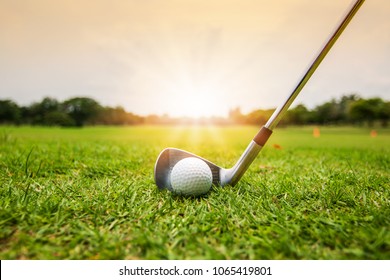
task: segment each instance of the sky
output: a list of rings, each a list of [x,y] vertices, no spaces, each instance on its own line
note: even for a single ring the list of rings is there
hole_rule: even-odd
[[[354,1],[344,0],[125,0],[0,0],[0,99],[10,99],[21,105],[28,105],[41,100],[45,97],[52,97],[61,101],[78,96],[92,97],[104,106],[120,106],[131,112],[141,115],[158,114],[168,114],[172,116],[227,116],[229,109],[239,107],[244,114],[257,109],[274,108],[281,104],[294,88],[310,64]],[[346,94],[355,93],[364,98],[378,97],[390,101],[390,0],[367,0],[314,74],[292,106],[303,104],[310,108]]]

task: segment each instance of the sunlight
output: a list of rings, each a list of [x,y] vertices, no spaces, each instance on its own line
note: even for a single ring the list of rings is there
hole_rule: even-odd
[[[208,89],[210,88],[198,89],[188,86],[181,88],[181,90],[176,92],[174,100],[175,105],[173,110],[170,114],[177,117],[183,117],[198,118],[214,116],[220,114],[220,110],[218,110],[218,105],[217,98],[218,92]]]
[[[200,94],[193,94],[195,95],[187,96],[185,100],[183,100],[184,108],[179,108],[183,111],[181,113],[186,116],[194,118],[198,118],[205,117],[209,116],[213,114],[213,111],[211,99],[204,95]]]

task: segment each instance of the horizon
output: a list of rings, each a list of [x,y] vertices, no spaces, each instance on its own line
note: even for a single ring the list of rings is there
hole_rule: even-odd
[[[332,2],[297,0],[292,1],[282,0],[271,3],[267,1],[224,1],[218,0],[181,2],[176,0],[162,1],[58,1],[54,3],[44,0],[26,1],[23,6],[13,1],[0,1],[0,99],[10,99],[24,106],[48,96],[61,100],[77,96],[87,96],[106,106],[114,107],[121,106],[127,111],[140,115],[168,115],[174,117],[194,117],[227,116],[229,110],[239,107],[244,114],[257,109],[275,108],[280,105],[295,86],[310,63],[352,3],[348,0]],[[390,23],[386,11],[390,10],[390,2],[385,0],[372,0],[365,3],[320,66],[293,105],[303,104],[310,109],[331,99],[354,93],[364,98],[378,97],[386,100],[390,100],[390,37],[388,33]]]
[[[126,114],[127,113],[133,114],[140,117],[148,117],[152,116],[163,117],[161,118],[167,117],[173,119],[178,119],[187,120],[185,119],[194,120],[200,120],[205,119],[220,118],[224,119],[229,118],[229,114],[231,111],[238,110],[242,115],[247,115],[256,111],[273,111],[277,109],[277,106],[273,107],[263,108],[255,108],[251,111],[247,112],[243,112],[241,108],[237,106],[230,108],[226,115],[202,115],[198,116],[178,115],[170,115],[169,113],[157,114],[152,112],[144,115],[129,111],[124,107],[119,105],[115,106],[111,106],[104,104],[102,104],[93,98],[86,96],[72,96],[66,99],[60,100],[54,97],[49,96],[45,96],[40,100],[33,101],[28,104],[20,104],[13,100],[9,98],[4,99],[0,99],[0,101],[4,101],[9,100],[14,103],[19,107],[29,107],[33,105],[42,102],[46,98],[53,99],[60,103],[67,101],[74,98],[88,98],[92,99],[97,102],[103,108],[109,108],[116,109],[120,108],[125,110]],[[300,103],[295,103],[288,109],[290,110],[302,105],[309,111],[315,111],[320,106],[324,105],[325,103],[336,102],[336,103],[340,102],[342,98],[346,97],[355,96],[357,100],[361,99],[364,100],[366,99],[357,94],[352,93],[350,94],[343,95],[338,98],[332,98],[314,106],[315,107],[308,107],[304,104]],[[383,99],[377,96],[372,96],[367,99],[374,99],[378,98],[385,102],[390,102],[390,100]]]

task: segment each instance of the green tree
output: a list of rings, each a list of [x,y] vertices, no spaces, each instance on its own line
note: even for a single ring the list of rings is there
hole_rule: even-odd
[[[286,118],[286,124],[290,124],[301,125],[306,124],[310,121],[311,115],[310,111],[304,106],[304,105],[300,104],[295,107],[287,111]]]
[[[349,113],[350,108],[352,104],[356,101],[360,99],[360,97],[356,94],[349,94],[351,95],[342,96],[339,102],[338,103],[338,108],[339,114],[338,112],[339,121],[343,123],[348,123],[350,122]]]
[[[20,121],[20,115],[21,117],[20,109],[17,104],[10,100],[0,100],[0,123],[7,123],[18,124]]]
[[[58,111],[52,111],[46,112],[44,116],[43,123],[44,125],[53,126],[74,126],[75,124],[74,120],[67,114],[65,112],[57,110]]]
[[[100,104],[93,99],[85,97],[75,97],[77,98],[72,98],[63,102],[62,105],[64,110],[73,120],[75,125],[80,127],[84,125],[89,121],[90,121],[99,114],[101,108]]]
[[[361,99],[357,101],[356,101],[351,105],[349,113],[352,120],[360,124],[364,123],[366,121],[371,128],[374,124],[374,121],[380,119],[381,115],[381,111],[385,106],[384,107],[384,102],[382,99],[378,98],[372,98],[370,99]]]
[[[382,127],[387,127],[390,119],[390,102],[383,102],[378,111],[378,117],[381,122]]]
[[[58,112],[60,109],[60,104],[56,99],[48,97],[45,97],[41,102],[37,102],[32,104],[28,109],[28,112],[26,112],[26,116],[30,119],[32,124],[39,125],[54,125],[49,121],[47,124],[47,115],[53,114],[51,113],[54,112]]]
[[[336,123],[340,118],[340,112],[338,106],[338,105],[335,99],[334,99],[329,102],[327,102],[315,108],[315,116],[314,118],[317,123],[322,124]]]

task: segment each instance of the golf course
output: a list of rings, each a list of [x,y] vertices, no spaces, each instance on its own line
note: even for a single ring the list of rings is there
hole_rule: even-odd
[[[174,147],[192,152],[225,168],[233,166],[258,130],[257,126],[143,126],[94,126],[79,128],[16,126],[0,126],[0,259],[167,259],[171,260],[218,259],[246,260],[261,259],[390,259],[390,129],[379,128],[374,132],[368,127],[320,127],[316,129],[312,126],[276,128],[266,145],[236,186],[213,186],[209,193],[198,198],[178,196],[168,191],[158,191],[153,178],[154,164],[160,152],[167,147]]]

